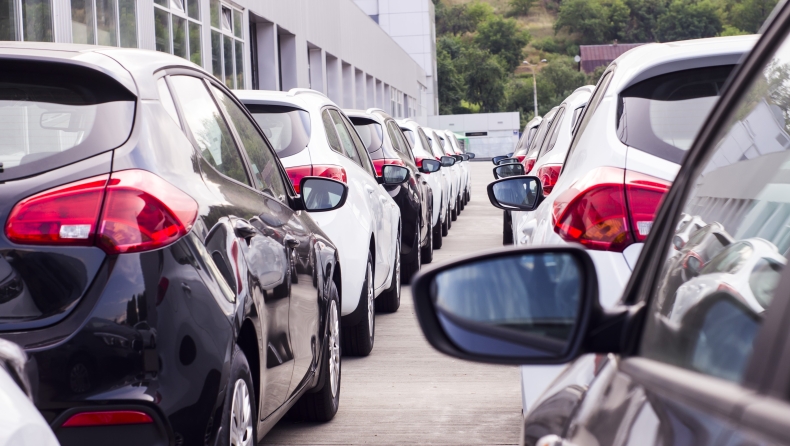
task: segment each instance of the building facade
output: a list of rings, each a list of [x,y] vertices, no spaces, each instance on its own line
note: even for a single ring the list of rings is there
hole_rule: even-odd
[[[283,90],[299,87],[320,90],[343,108],[360,108],[379,107],[398,117],[418,117],[429,112],[424,104],[430,80],[422,66],[351,0],[0,0],[0,40],[15,40],[91,44],[149,49],[170,53],[190,60],[211,72],[231,88]]]
[[[427,85],[420,103],[425,108],[424,115],[438,115],[438,87],[436,53],[435,11],[432,0],[354,0],[361,9],[367,14],[409,54],[413,57],[426,73]]]
[[[484,159],[506,154],[512,152],[519,138],[520,128],[520,112],[502,112],[500,113],[487,113],[452,115],[443,115],[431,116],[416,119],[422,124],[435,129],[447,129],[459,136],[467,138],[464,142],[465,151],[475,153],[476,157]]]

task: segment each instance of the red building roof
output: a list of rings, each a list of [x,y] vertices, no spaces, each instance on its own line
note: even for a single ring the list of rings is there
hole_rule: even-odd
[[[581,70],[586,73],[590,73],[600,66],[605,66],[609,64],[622,54],[631,49],[645,44],[643,43],[631,43],[629,44],[588,45],[580,45]]]

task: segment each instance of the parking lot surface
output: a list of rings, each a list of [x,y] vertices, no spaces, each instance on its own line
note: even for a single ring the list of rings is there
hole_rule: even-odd
[[[484,444],[489,445],[518,444],[521,422],[521,403],[518,368],[477,364],[453,359],[436,352],[426,341],[415,318],[410,288],[404,285],[400,309],[395,314],[377,314],[375,346],[370,356],[363,358],[343,357],[340,408],[334,420],[326,424],[304,423],[283,420],[266,436],[261,444],[271,445],[356,444]],[[472,199],[450,230],[442,248],[434,252],[434,262],[440,262],[478,251],[502,246],[502,212],[490,205],[485,188],[492,179],[492,165],[489,161],[470,162],[473,184]]]

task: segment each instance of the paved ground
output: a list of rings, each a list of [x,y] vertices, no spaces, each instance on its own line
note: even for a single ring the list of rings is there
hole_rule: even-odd
[[[340,409],[334,420],[326,424],[280,422],[265,438],[263,444],[483,444],[488,445],[519,444],[521,409],[519,372],[517,367],[489,366],[452,359],[437,352],[425,340],[415,318],[409,287],[403,287],[401,307],[397,313],[376,316],[376,338],[373,352],[366,358],[343,358]],[[501,246],[502,212],[490,205],[484,188],[492,179],[493,166],[489,161],[472,162],[473,194],[472,200],[452,227],[442,249],[435,252],[435,263],[472,252]]]

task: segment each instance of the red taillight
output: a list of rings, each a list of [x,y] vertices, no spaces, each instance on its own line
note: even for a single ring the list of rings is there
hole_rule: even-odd
[[[522,155],[516,155],[515,158],[519,161],[517,162],[522,163],[524,160],[526,156],[526,154]]]
[[[99,426],[120,425],[143,424],[153,423],[153,419],[147,414],[143,412],[126,410],[127,411],[112,411],[84,412],[73,415],[62,424],[61,427],[80,427]]]
[[[544,196],[548,196],[551,192],[553,188],[557,181],[562,165],[545,165],[538,168],[537,176],[541,183]]]
[[[400,159],[379,159],[377,160],[373,160],[374,167],[378,176],[382,176],[382,170],[384,165],[396,165],[405,167],[405,163]]]
[[[324,177],[347,183],[347,175],[345,170],[343,167],[334,165],[309,165],[305,166],[287,167],[286,171],[292,183],[296,193],[300,193],[300,183],[303,177],[314,176]]]
[[[527,174],[531,171],[534,166],[536,162],[536,159],[532,158],[528,159],[527,159],[523,162],[525,169],[525,173],[527,173]]]
[[[6,226],[6,235],[12,242],[24,244],[73,245],[91,246],[95,244],[109,254],[144,251],[163,247],[175,241],[189,231],[197,218],[198,207],[196,202],[183,192],[152,173],[140,170],[128,170],[76,182],[35,195],[19,202],[10,213]]]
[[[554,230],[565,240],[580,243],[590,249],[613,251],[621,251],[635,241],[643,241],[647,237],[657,208],[663,196],[668,189],[668,182],[641,174],[628,172],[618,168],[603,167],[593,170],[582,178],[571,188],[560,194],[554,202],[553,213],[555,225]]]

